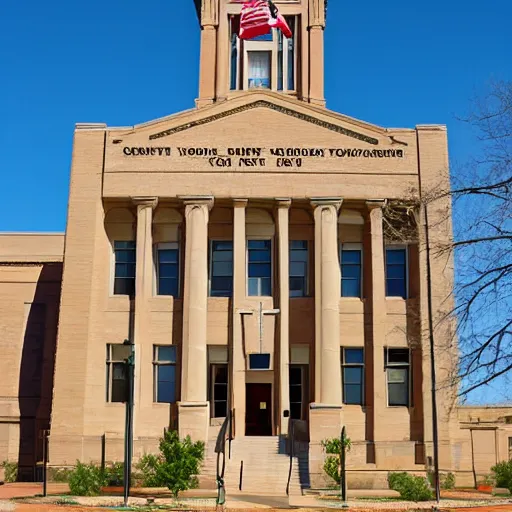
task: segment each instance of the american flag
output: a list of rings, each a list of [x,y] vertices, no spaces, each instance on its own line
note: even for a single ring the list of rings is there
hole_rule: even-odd
[[[241,13],[239,37],[242,39],[250,39],[269,33],[272,27],[279,28],[287,38],[292,38],[292,33],[286,22],[273,3],[268,0],[245,0]]]

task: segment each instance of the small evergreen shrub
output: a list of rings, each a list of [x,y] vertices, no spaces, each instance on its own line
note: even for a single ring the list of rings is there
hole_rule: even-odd
[[[397,472],[388,474],[388,481],[390,489],[397,491],[402,499],[415,502],[432,500],[433,494],[427,479],[422,477],[410,475],[405,472]]]
[[[153,454],[145,454],[139,461],[135,466],[139,473],[137,477],[141,482],[142,487],[160,487],[160,482],[157,475],[157,470],[160,460],[158,456]]]
[[[69,476],[72,470],[65,468],[48,468],[48,480],[52,482],[61,483],[68,483]]]
[[[333,438],[331,439],[325,439],[321,441],[321,445],[328,456],[325,459],[323,469],[326,474],[339,485],[341,483],[340,466],[340,459],[339,457],[341,449],[341,438]],[[345,447],[347,453],[351,448],[351,441],[349,438],[345,438]]]
[[[4,461],[1,465],[4,469],[4,478],[6,483],[13,483],[17,481],[18,468],[18,464],[15,462]]]
[[[450,472],[448,473],[440,473],[440,488],[443,490],[450,490],[454,489],[455,485],[455,475]],[[434,488],[435,486],[435,481],[434,472],[428,472],[428,479],[431,487]]]
[[[124,485],[124,463],[117,462],[105,467],[103,475],[104,486],[113,487],[119,487]]]
[[[491,468],[492,473],[494,478],[496,487],[501,488],[507,488],[512,493],[512,461],[502,461]]]
[[[69,472],[68,482],[71,494],[77,496],[95,496],[99,495],[105,480],[101,468],[93,464],[84,464],[79,461],[78,460],[75,468]]]

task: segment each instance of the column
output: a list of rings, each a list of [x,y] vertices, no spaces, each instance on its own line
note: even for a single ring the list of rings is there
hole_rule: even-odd
[[[201,33],[200,69],[199,97],[196,103],[199,108],[213,103],[215,98],[216,71],[217,49],[217,28],[213,25],[207,25],[202,28]]]
[[[157,207],[158,199],[154,197],[137,197],[131,199],[137,210],[136,248],[135,298],[130,307],[130,330],[135,351],[134,392],[134,416],[133,421],[135,434],[139,431],[138,425],[140,416],[141,405],[141,365],[142,345],[151,342],[148,338],[150,320],[149,316],[148,299],[152,296],[153,288],[153,267],[152,226],[153,210]]]
[[[186,230],[183,317],[182,368],[182,380],[181,401],[179,405],[179,426],[180,438],[189,435],[194,439],[206,441],[208,437],[209,409],[209,404],[207,400],[207,319],[208,267],[208,229],[209,211],[213,204],[213,198],[209,197],[184,197]]]
[[[385,422],[386,400],[386,382],[384,364],[384,352],[386,328],[386,306],[383,228],[383,213],[382,208],[385,204],[385,200],[373,200],[366,202],[369,212],[371,259],[371,310],[372,314],[371,337],[371,342],[373,378],[373,388],[372,392],[373,400],[372,406],[373,439],[375,443],[386,439],[386,432],[389,427]]]
[[[310,67],[310,78],[309,99],[310,103],[321,106],[325,106],[324,89],[324,61],[322,57],[324,54],[324,28],[321,26],[311,26],[309,31],[310,45],[309,59]]]
[[[232,405],[235,415],[235,434],[240,437],[245,435],[245,376],[246,364],[243,343],[243,332],[242,319],[238,309],[243,307],[246,295],[246,223],[245,223],[247,199],[235,199],[233,217],[233,306],[232,310],[233,318],[233,325],[231,361],[231,387]]]
[[[341,292],[341,277],[338,250],[338,221],[337,214],[342,202],[340,198],[333,199],[313,199],[315,226],[315,361],[315,401],[322,404],[341,405],[341,377],[339,307]]]
[[[285,418],[284,411],[290,411],[289,383],[289,353],[290,349],[289,344],[289,210],[291,203],[291,199],[277,199],[278,248],[278,265],[279,307],[280,311],[279,328],[279,371],[280,423],[280,434],[285,436],[288,432],[289,416]]]

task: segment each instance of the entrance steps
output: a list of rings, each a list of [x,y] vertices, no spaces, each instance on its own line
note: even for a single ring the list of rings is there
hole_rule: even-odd
[[[231,459],[228,458],[228,445],[226,445],[226,466],[224,479],[227,493],[238,493],[263,495],[285,496],[290,466],[290,458],[286,451],[286,441],[277,436],[259,437],[246,436],[233,439],[231,446]],[[211,488],[215,487],[216,467],[217,454],[214,453],[215,441],[211,439],[208,444],[207,452],[200,479],[201,487]],[[298,458],[294,457],[292,461],[292,469],[289,492],[290,495],[302,495]]]

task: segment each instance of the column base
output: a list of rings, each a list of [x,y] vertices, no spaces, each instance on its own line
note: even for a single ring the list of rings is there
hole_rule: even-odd
[[[178,405],[178,430],[180,439],[190,436],[193,441],[202,441],[206,443],[208,439],[209,421],[209,402],[180,402]]]

